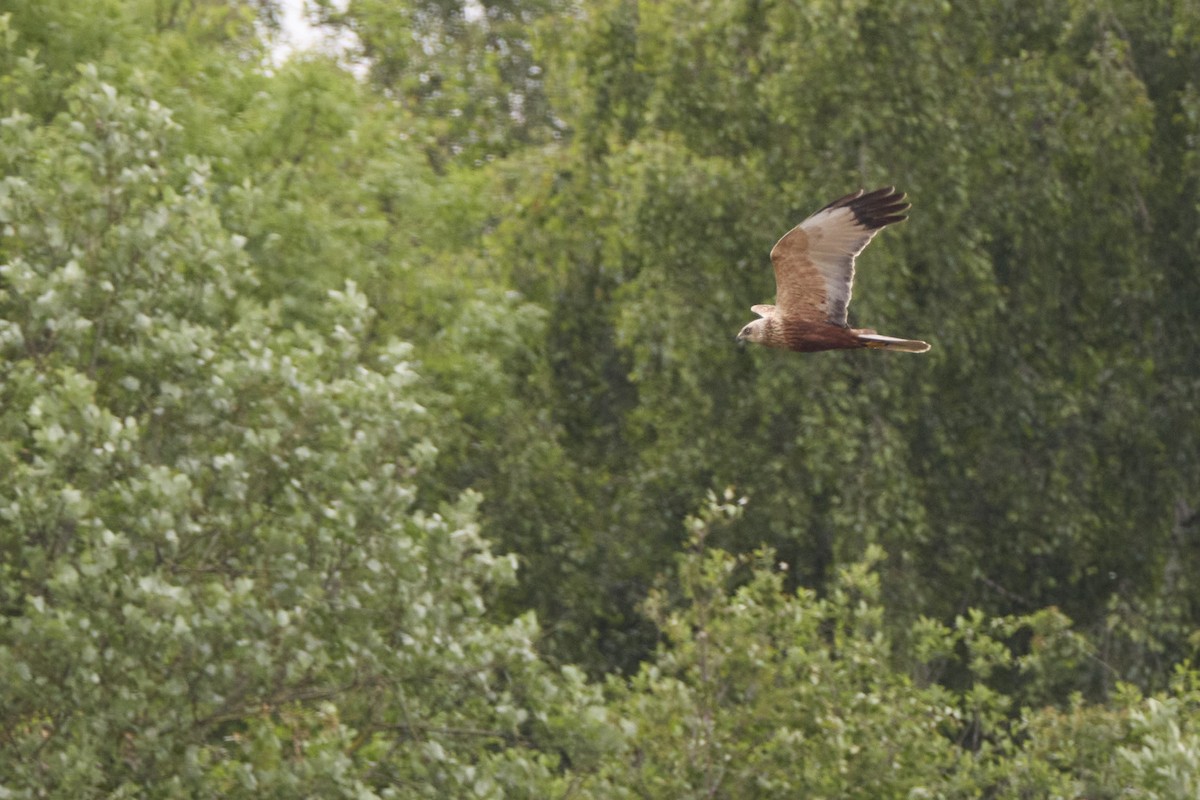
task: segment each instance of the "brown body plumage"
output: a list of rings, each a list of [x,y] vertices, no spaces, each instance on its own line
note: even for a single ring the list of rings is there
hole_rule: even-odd
[[[847,323],[847,307],[850,302],[856,257],[883,226],[904,220],[910,207],[892,186],[867,193],[860,191],[834,201],[799,224],[779,240],[770,253],[776,277],[777,297],[775,305],[756,305],[751,309],[762,318],[746,325],[737,338],[773,347],[805,352],[838,349],[867,348],[895,350],[905,352],[926,352],[930,346],[924,342],[879,335],[872,329],[851,329]]]

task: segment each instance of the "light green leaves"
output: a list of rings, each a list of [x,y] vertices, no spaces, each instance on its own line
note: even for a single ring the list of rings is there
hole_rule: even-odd
[[[1196,299],[1197,42],[1186,3],[757,3],[753,1],[561,4],[555,0],[318,4],[325,19],[353,28],[373,61],[363,81],[316,53],[266,69],[253,15],[273,25],[274,3],[17,2],[0,25],[0,796],[395,797],[1024,797],[1191,796],[1196,768],[1194,670],[1171,665],[1194,655],[1197,338],[1189,336]],[[880,236],[860,260],[852,321],[935,341],[928,359],[738,351],[731,340],[751,304],[771,297],[770,243],[816,206],[856,187],[897,183],[915,202],[911,221]]]
[[[596,693],[579,681],[558,679],[533,650],[538,628],[530,616],[506,625],[486,619],[486,595],[515,579],[516,558],[494,553],[476,523],[478,498],[469,494],[435,512],[418,510],[416,477],[434,458],[424,406],[415,398],[412,347],[395,342],[366,347],[374,311],[353,282],[330,294],[310,326],[283,327],[277,310],[247,301],[254,282],[244,238],[224,228],[206,163],[179,152],[172,115],[152,101],[131,99],[84,69],[68,112],[48,126],[27,126],[3,195],[14,224],[5,234],[0,313],[7,334],[0,414],[6,479],[0,490],[0,666],[5,792],[44,788],[62,796],[144,789],[218,795],[305,791],[364,796],[395,783],[424,782],[423,796],[460,795],[464,786],[485,796],[546,795],[558,781],[540,743],[550,719],[571,720],[577,699],[594,708]],[[574,746],[587,749],[598,731],[580,733]]]

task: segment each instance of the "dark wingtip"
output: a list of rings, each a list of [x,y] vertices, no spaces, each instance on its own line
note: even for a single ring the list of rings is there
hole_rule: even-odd
[[[864,227],[873,230],[908,219],[906,213],[912,205],[905,202],[906,194],[896,190],[894,186],[885,186],[869,192],[861,190],[834,201],[823,210],[847,207],[854,215],[857,222]]]

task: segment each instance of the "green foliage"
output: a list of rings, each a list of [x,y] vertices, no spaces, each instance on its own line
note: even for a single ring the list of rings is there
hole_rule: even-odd
[[[733,483],[754,501],[727,541],[774,546],[800,585],[821,586],[873,543],[890,553],[882,587],[896,615],[949,617],[968,604],[1002,614],[1056,605],[1106,644],[1102,660],[1085,665],[1091,690],[1110,689],[1112,673],[1154,684],[1189,646],[1171,611],[1195,601],[1179,579],[1175,506],[1194,503],[1195,357],[1191,342],[1161,321],[1188,308],[1192,280],[1173,271],[1195,261],[1195,195],[1175,120],[1186,120],[1189,84],[1148,77],[1143,66],[1165,30],[1121,5],[1106,13],[1067,3],[1013,15],[993,4],[861,3],[654,5],[603,2],[569,41],[576,58],[550,62],[586,70],[574,85],[578,146],[535,171],[517,211],[484,241],[488,258],[516,265],[515,284],[550,311],[546,340],[559,400],[552,407],[584,469],[607,486],[599,528],[637,531],[638,541],[667,542],[704,485]],[[853,186],[895,182],[915,201],[910,222],[879,237],[864,257],[857,281],[853,321],[935,341],[935,351],[922,360],[739,353],[728,344],[750,305],[771,296],[766,254],[774,238],[821,203]],[[615,546],[605,558],[606,593],[636,604],[647,559],[668,570],[672,548]],[[1174,76],[1195,53],[1191,11],[1171,6]],[[1171,655],[1151,666],[1128,640],[1146,634]],[[1151,611],[1149,627],[1106,612],[1113,605]]]
[[[872,547],[863,560],[838,571],[825,598],[805,589],[784,591],[786,569],[768,549],[740,559],[707,544],[718,528],[742,516],[745,500],[728,491],[721,500],[711,495],[700,516],[688,520],[690,550],[679,558],[679,593],[653,592],[646,608],[664,634],[657,653],[630,681],[610,682],[614,711],[629,731],[624,758],[610,760],[602,775],[612,796],[645,797],[970,797],[1188,797],[1194,790],[1196,672],[1183,669],[1169,695],[1143,699],[1132,687],[1122,687],[1111,710],[1084,704],[1076,694],[1067,710],[1041,704],[1064,694],[1044,679],[1048,670],[1071,667],[1071,657],[1088,649],[1061,614],[1047,611],[1021,617],[991,618],[974,610],[948,626],[926,619],[915,624],[906,650],[892,637],[880,599],[879,569],[884,554]],[[956,681],[932,680],[950,661],[962,671]],[[1004,690],[1010,674],[1021,675],[1017,694]],[[897,666],[903,653],[917,666],[913,673]]]
[[[1177,677],[1175,688],[1179,695],[1162,698],[1150,698],[1129,711],[1129,721],[1133,740],[1117,749],[1119,783],[1130,788],[1127,796],[1183,799],[1195,796],[1200,787],[1197,782],[1200,771],[1200,731],[1196,723],[1200,693],[1195,670],[1181,670]]]
[[[126,98],[85,69],[65,113],[48,127],[14,115],[3,128],[10,160],[3,192],[5,263],[0,267],[3,351],[3,460],[0,657],[4,792],[16,796],[164,793],[216,796],[288,796],[302,786],[323,796],[363,795],[412,782],[420,795],[542,796],[554,790],[559,753],[602,748],[584,722],[571,727],[575,744],[559,742],[558,728],[598,702],[598,694],[569,673],[559,678],[534,652],[537,624],[529,615],[498,625],[485,619],[485,593],[514,579],[515,558],[493,554],[476,523],[478,498],[469,494],[434,513],[417,508],[415,477],[435,457],[423,408],[414,398],[411,347],[394,342],[363,351],[372,312],[355,286],[329,295],[318,328],[281,326],[278,312],[248,301],[254,283],[242,237],[222,228],[204,162],[176,151],[177,125],[156,102]]]
[[[555,116],[544,87],[544,69],[533,49],[541,26],[552,26],[560,9],[568,6],[560,0],[486,0],[476,4],[453,0],[425,0],[399,4],[374,0],[351,0],[342,11],[326,0],[319,3],[326,21],[354,31],[370,69],[372,81],[390,92],[408,111],[413,132],[431,162],[439,168],[461,158],[469,163],[489,161],[518,147],[543,143],[559,137],[562,124]]]
[[[313,4],[318,17],[356,35],[367,78],[313,53],[274,65],[260,32],[279,29],[272,0],[14,3],[0,17],[0,796],[707,797],[1194,797],[1200,762],[1197,674],[1197,337],[1185,335],[1200,297],[1193,269],[1200,255],[1200,12],[1188,1],[1005,3],[503,1]],[[816,206],[855,187],[889,183],[911,193],[912,220],[881,235],[860,262],[852,321],[935,342],[927,358],[845,353],[807,357],[732,346],[749,304],[770,299],[770,244]]]
[[[866,563],[844,573],[827,600],[806,589],[789,596],[770,551],[760,552],[746,563],[704,546],[715,519],[740,514],[740,505],[727,501],[690,523],[693,552],[681,558],[681,607],[669,612],[664,595],[652,595],[648,605],[666,637],[657,657],[618,692],[617,707],[637,725],[630,758],[618,782],[640,797],[767,797],[836,796],[846,787],[878,797],[907,796],[954,767],[959,758],[951,741],[941,733],[961,727],[961,715],[939,689],[923,693],[890,666],[891,654],[877,603],[878,585]],[[728,585],[747,566],[752,574],[733,591]]]

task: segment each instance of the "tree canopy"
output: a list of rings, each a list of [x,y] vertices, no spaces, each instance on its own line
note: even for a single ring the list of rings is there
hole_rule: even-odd
[[[1014,2],[433,0],[311,2],[310,18],[350,41],[351,53],[272,56],[282,8],[273,0],[7,1],[0,15],[0,797],[983,797],[1194,798],[1200,789],[1200,670],[1200,344],[1188,327],[1200,298],[1200,6],[1191,0]],[[770,244],[804,216],[847,191],[892,184],[909,193],[911,219],[879,236],[860,262],[851,315],[934,343],[922,358],[865,352],[804,355],[734,347],[733,336],[771,292]]]

